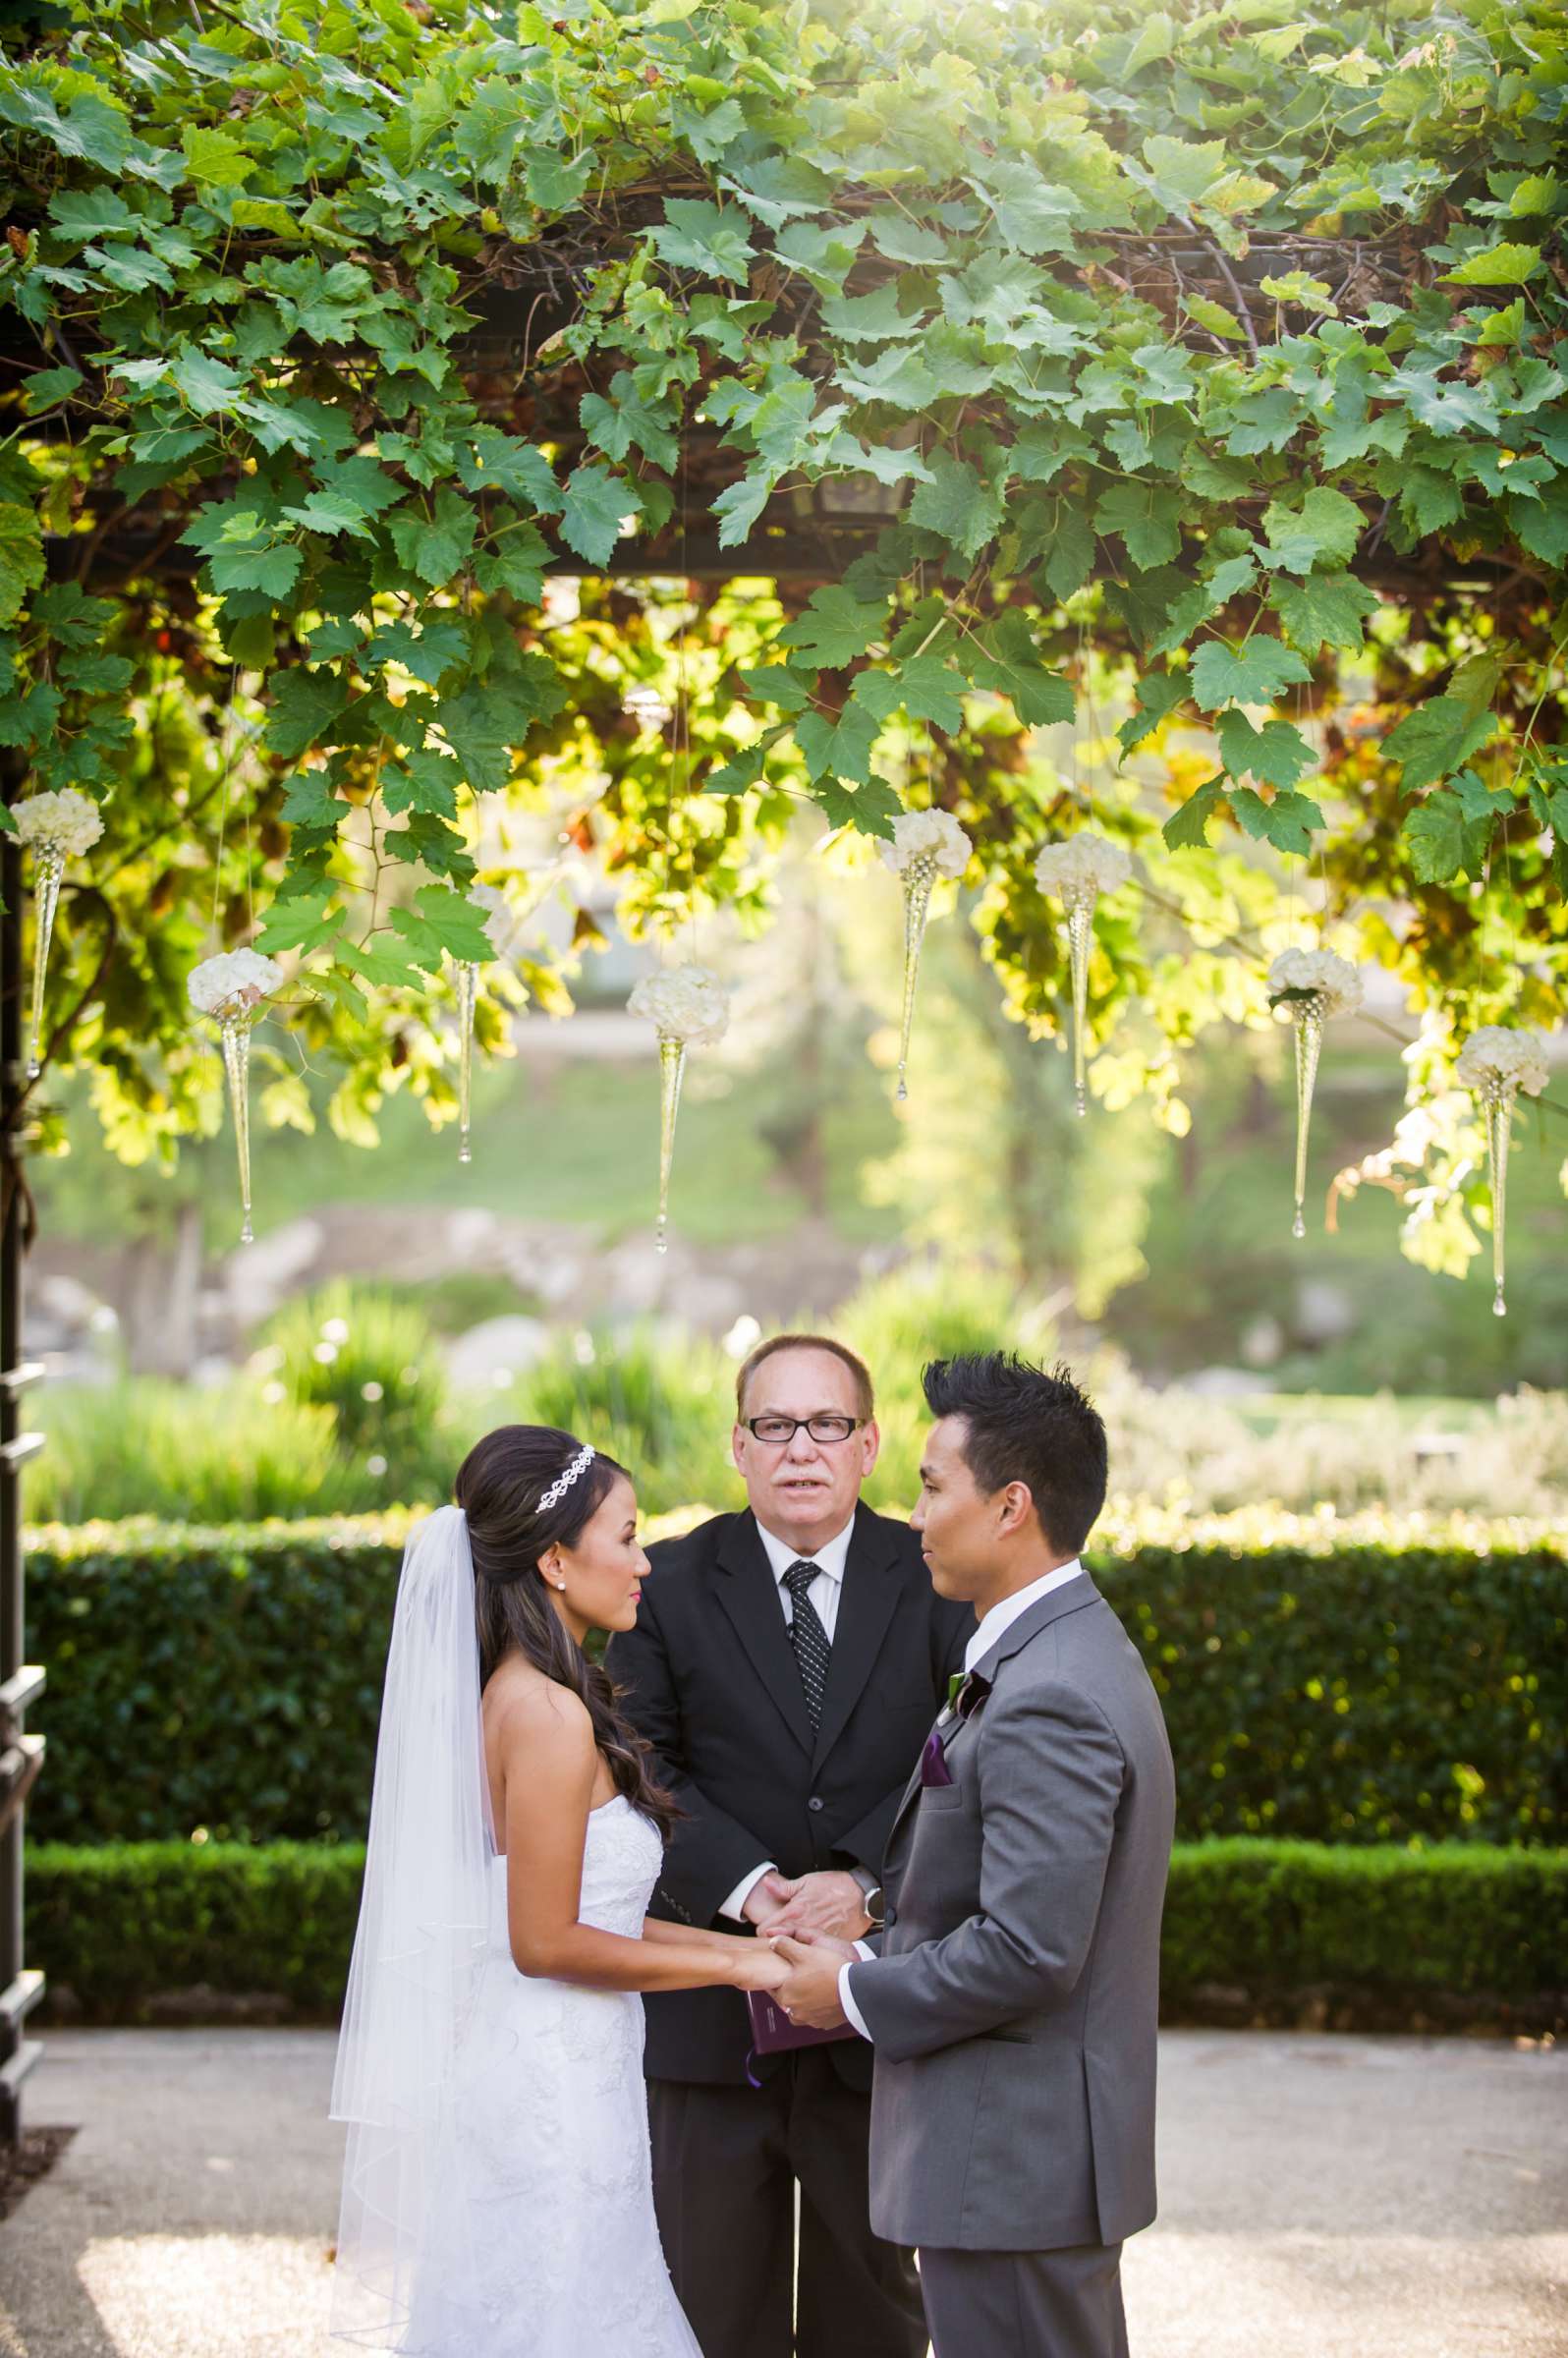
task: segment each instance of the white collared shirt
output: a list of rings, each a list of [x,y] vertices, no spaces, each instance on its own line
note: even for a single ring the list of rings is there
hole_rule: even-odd
[[[786,1627],[793,1628],[794,1600],[783,1580],[797,1562],[810,1562],[817,1566],[817,1575],[806,1593],[829,1642],[833,1641],[854,1521],[853,1513],[841,1531],[820,1546],[808,1552],[797,1550],[758,1522],[757,1531],[774,1579]],[[743,1923],[745,1902],[759,1879],[776,1868],[776,1862],[764,1860],[749,1872],[721,1904],[720,1914]]]
[[[840,1598],[854,1523],[854,1514],[840,1532],[819,1547],[805,1553],[793,1548],[758,1522],[758,1534],[775,1580],[786,1626],[793,1628],[794,1600],[784,1583],[786,1574],[797,1562],[810,1562],[817,1567],[817,1576],[808,1589],[808,1598],[831,1645],[834,1636]]]
[[[996,1645],[1009,1627],[1036,1602],[1082,1573],[1084,1569],[1081,1559],[1075,1557],[1006,1598],[990,1608],[980,1621],[966,1647],[965,1671],[970,1671]]]
[[[1018,1619],[1036,1602],[1082,1573],[1085,1567],[1077,1556],[1001,1600],[983,1616],[966,1647],[965,1671],[973,1670]],[[871,2037],[851,1994],[849,1981],[851,1966],[847,1962],[839,1974],[839,2000],[850,2026],[868,2043]],[[870,1960],[874,1954],[865,1943],[857,1943],[861,1959]]]

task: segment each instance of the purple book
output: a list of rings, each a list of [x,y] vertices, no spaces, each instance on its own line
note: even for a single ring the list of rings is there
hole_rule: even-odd
[[[750,1992],[745,1994],[751,2018],[754,2051],[759,2055],[853,2038],[857,2035],[847,2024],[828,2031],[794,2025],[767,1993]]]

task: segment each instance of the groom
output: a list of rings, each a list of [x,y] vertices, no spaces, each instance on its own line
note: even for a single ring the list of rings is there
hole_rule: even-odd
[[[870,1376],[856,1355],[825,1337],[784,1334],[758,1347],[739,1372],[733,1448],[750,1504],[655,1546],[635,1629],[611,1640],[606,1663],[682,1810],[653,1909],[699,1925],[858,1936],[880,1917],[881,1861],[889,1829],[924,1739],[975,1625],[968,1604],[935,1596],[910,1529],[870,1512],[858,1496],[879,1447]],[[879,2240],[868,2218],[868,2160],[872,2055],[857,2039],[753,2058],[747,2008],[734,1992],[711,1990],[649,1997],[644,2003],[655,2197],[665,2258],[704,2358],[924,2358],[927,2340],[909,2239]]]
[[[1106,1444],[1102,1420],[1070,1377],[995,1354],[932,1364],[924,1379],[932,1418],[915,1521],[937,1593],[973,1602],[980,1617],[959,1683],[909,1784],[889,1842],[881,1953],[814,1938],[778,1943],[797,1968],[778,2000],[804,2026],[851,2025],[875,2048],[870,2216],[879,2234],[917,2245],[935,2358],[1127,2358],[1119,2271],[1121,2242],[1154,2218],[1154,2089],[1160,1919],[1174,1822],[1173,1768],[1159,1706],[1142,1660],[1078,1557],[1106,1493]]]

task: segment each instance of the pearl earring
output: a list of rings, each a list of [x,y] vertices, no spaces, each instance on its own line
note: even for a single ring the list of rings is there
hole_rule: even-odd
[[[560,1580],[555,1583],[557,1590],[564,1593],[567,1585],[564,1580]]]

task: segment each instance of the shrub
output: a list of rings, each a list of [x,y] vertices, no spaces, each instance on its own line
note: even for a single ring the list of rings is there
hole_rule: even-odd
[[[1210,1984],[1238,1984],[1264,1998],[1325,1983],[1384,1993],[1495,1994],[1507,2000],[1568,1992],[1568,1850],[1533,1851],[1453,1844],[1419,1850],[1232,1839],[1185,1846],[1178,1851],[1162,1932],[1162,1989],[1173,2005]]]
[[[1568,1853],[1463,1848],[1349,1850],[1284,1842],[1237,1841],[1177,1847],[1164,1919],[1162,1981],[1168,2011],[1189,2011],[1211,1985],[1240,1986],[1249,2002],[1266,2006],[1323,1987],[1408,2011],[1441,1997],[1470,1999],[1473,2018],[1523,2008],[1530,2019],[1555,2019],[1568,1984]],[[359,1845],[273,1844],[264,1847],[168,1842],[90,1849],[39,1845],[28,1853],[27,1954],[94,2020],[137,2020],[159,1993],[202,1987],[215,2001],[265,1994],[298,2014],[334,2017],[341,2002],[358,1905],[364,1852]]]
[[[734,1414],[734,1361],[696,1335],[672,1339],[644,1323],[613,1336],[585,1332],[557,1338],[548,1352],[520,1381],[509,1413],[521,1421],[559,1427],[588,1439],[627,1466],[635,1478],[642,1511],[657,1515],[671,1511],[693,1497],[712,1494],[728,1469],[735,1503],[745,1502],[730,1461],[729,1442]]]
[[[440,1431],[449,1396],[444,1363],[423,1311],[382,1290],[338,1280],[286,1304],[269,1325],[258,1364],[290,1400],[331,1411],[339,1455],[366,1473],[376,1485],[374,1504],[446,1488],[463,1451],[460,1442]]]
[[[274,1517],[363,1511],[376,1500],[336,1453],[333,1416],[324,1407],[259,1404],[252,1387],[235,1383],[204,1392],[188,1385],[143,1377],[108,1386],[45,1387],[36,1397],[35,1412],[49,1444],[27,1468],[28,1512],[38,1522],[83,1522],[159,1513],[211,1524],[250,1523]]]
[[[1196,1523],[1149,1512],[1107,1516],[1090,1553],[1160,1690],[1175,1755],[1183,1835],[1243,1833],[1366,1842],[1450,1837],[1549,1844],[1562,1840],[1568,1804],[1568,1572],[1563,1538],[1505,1525],[1307,1521],[1260,1512]],[[196,1827],[249,1839],[351,1837],[364,1833],[378,1700],[406,1515],[377,1522],[281,1525],[213,1531],[101,1527],[35,1534],[29,1568],[29,1646],[51,1676],[34,1721],[51,1745],[31,1817],[37,1835],[83,1841],[188,1835]]]

